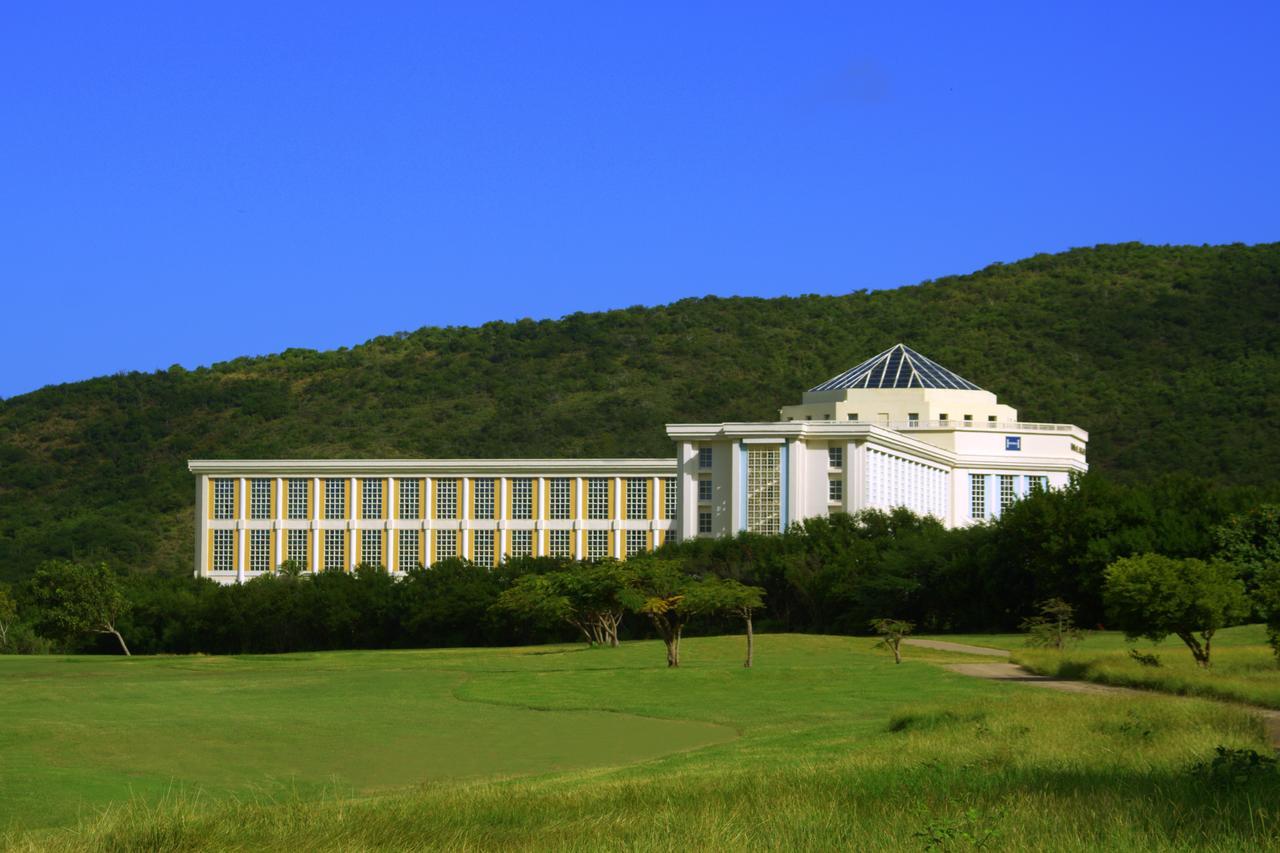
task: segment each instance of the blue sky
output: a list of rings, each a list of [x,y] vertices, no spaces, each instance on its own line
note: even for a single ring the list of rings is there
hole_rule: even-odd
[[[8,4],[0,17],[0,279],[4,291],[0,396],[116,371],[198,365],[293,347],[331,348],[399,330],[651,304],[707,294],[764,296],[892,287],[1075,246],[1134,240],[1156,243],[1268,242],[1280,239],[1280,73],[1278,4],[768,3],[134,3]]]

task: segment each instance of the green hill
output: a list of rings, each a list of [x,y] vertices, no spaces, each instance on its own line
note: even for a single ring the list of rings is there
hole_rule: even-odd
[[[1127,243],[1046,255],[896,290],[779,299],[688,299],[670,305],[467,328],[424,328],[329,352],[294,350],[197,369],[125,374],[47,388],[0,402],[0,577],[20,577],[48,556],[101,557],[142,570],[186,572],[190,566],[193,484],[185,469],[186,458],[287,457],[647,456],[671,454],[664,422],[769,419],[804,390],[900,340],[998,394],[1028,420],[1074,422],[1090,430],[1092,467],[1127,480],[1176,470],[1229,483],[1271,483],[1280,476],[1280,243],[1254,246],[1158,247]]]

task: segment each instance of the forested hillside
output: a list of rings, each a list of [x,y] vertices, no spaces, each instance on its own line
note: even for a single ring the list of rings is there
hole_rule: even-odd
[[[0,402],[0,578],[22,577],[48,557],[103,558],[143,571],[188,572],[191,560],[193,483],[184,466],[187,458],[292,457],[642,456],[671,453],[664,422],[769,419],[806,389],[901,340],[1016,406],[1025,420],[1076,422],[1091,432],[1091,466],[1125,480],[1178,471],[1232,484],[1273,483],[1280,473],[1280,246],[1164,247],[1124,244],[1045,255],[897,290],[777,299],[690,299],[666,306],[465,328],[425,328],[330,352],[294,350],[197,369],[119,375],[48,388]]]

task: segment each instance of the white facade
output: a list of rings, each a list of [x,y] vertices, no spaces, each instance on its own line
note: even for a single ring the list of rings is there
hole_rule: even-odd
[[[488,566],[517,555],[622,558],[678,538],[731,536],[743,531],[777,533],[804,519],[842,512],[903,507],[955,527],[997,518],[1006,506],[1036,488],[1063,488],[1073,472],[1085,473],[1088,433],[1074,425],[1019,422],[1015,408],[900,344],[805,394],[802,404],[782,408],[778,422],[670,424],[666,428],[677,449],[672,459],[542,460],[192,460],[188,468],[196,477],[196,574],[224,582],[243,581],[293,558],[309,573],[375,562],[396,572],[456,555]]]

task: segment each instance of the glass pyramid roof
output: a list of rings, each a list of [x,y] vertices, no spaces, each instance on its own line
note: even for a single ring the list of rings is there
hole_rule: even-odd
[[[851,389],[923,388],[932,389],[983,390],[978,386],[904,345],[900,343],[849,370],[809,390],[824,391]]]

